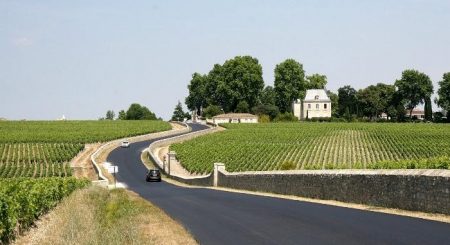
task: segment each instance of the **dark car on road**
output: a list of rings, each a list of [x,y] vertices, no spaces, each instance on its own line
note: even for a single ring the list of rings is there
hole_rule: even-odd
[[[146,177],[146,181],[148,182],[152,181],[156,181],[161,182],[161,175],[160,170],[156,169],[152,169],[150,170],[149,170]]]

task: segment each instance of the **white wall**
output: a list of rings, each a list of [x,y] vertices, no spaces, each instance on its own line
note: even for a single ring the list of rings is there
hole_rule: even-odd
[[[318,117],[327,118],[331,117],[331,103],[329,102],[326,103],[322,102],[304,102],[303,105],[303,118],[307,118],[308,117],[309,119]],[[328,105],[326,109],[324,109],[324,104]],[[319,109],[316,108],[316,105],[319,105]],[[312,105],[309,109],[308,104]]]
[[[228,123],[230,122],[230,119],[228,118],[221,118],[217,119],[213,119],[213,120],[215,124]],[[258,123],[258,119],[256,118],[249,119],[251,118],[247,119],[241,119],[240,123]],[[232,123],[239,123],[238,119],[234,119],[233,121],[232,119]]]

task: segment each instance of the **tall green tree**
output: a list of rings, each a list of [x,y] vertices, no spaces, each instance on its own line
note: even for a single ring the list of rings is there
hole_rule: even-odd
[[[219,106],[215,105],[209,105],[209,106],[205,108],[203,112],[203,116],[207,118],[211,118],[215,116],[223,113],[223,111]]]
[[[108,120],[114,120],[115,114],[113,110],[109,110],[106,112],[106,116],[105,119]]]
[[[293,59],[288,59],[283,62],[277,65],[274,71],[275,75],[274,87],[276,94],[276,104],[279,108],[281,112],[292,112],[292,102],[298,99],[304,99],[305,93],[307,86],[305,79],[305,73],[303,69],[303,65]]]
[[[235,112],[240,113],[248,113],[249,111],[249,106],[247,102],[246,101],[243,101],[239,102],[236,108]]]
[[[387,113],[388,108],[391,104],[392,99],[396,88],[392,85],[388,85],[381,83],[376,84],[378,85],[371,85],[366,88],[362,89],[357,92],[358,106],[361,115],[371,118],[379,117],[383,113]]]
[[[324,89],[327,83],[327,77],[324,75],[316,74],[312,74],[314,75],[308,76],[306,77],[307,83],[307,89]]]
[[[126,120],[126,112],[124,110],[120,110],[118,113],[118,118],[116,119],[121,120]]]
[[[274,105],[262,104],[252,108],[252,112],[256,115],[262,116],[260,115],[266,115],[270,117],[270,120],[272,120],[279,114],[279,110],[277,106]]]
[[[260,102],[260,104],[267,105],[275,105],[276,103],[276,93],[273,87],[271,86],[266,86],[262,92]]]
[[[425,120],[430,121],[432,121],[433,117],[432,106],[431,98],[429,97],[428,96],[425,100],[424,115],[425,113]]]
[[[395,82],[395,86],[396,86],[405,103],[405,107],[409,110],[410,117],[411,119],[412,111],[418,104],[423,104],[425,99],[430,98],[433,92],[433,85],[431,79],[427,75],[416,70],[404,70],[401,78]]]
[[[223,75],[225,84],[219,84],[219,89],[224,86],[225,94],[227,95],[226,104],[221,105],[226,112],[233,112],[241,101],[245,101],[248,105],[250,107],[257,105],[260,96],[264,87],[264,83],[262,75],[262,68],[257,59],[250,56],[236,56],[235,58],[226,61],[223,66]]]
[[[440,86],[437,93],[438,93],[438,97],[436,101],[437,105],[446,111],[447,111],[447,121],[450,122],[450,72],[443,74],[443,80],[439,82],[439,86]]]
[[[126,113],[126,120],[157,120],[157,118],[155,114],[148,109],[148,108],[137,103],[132,103]]]
[[[340,116],[342,117],[344,116],[349,117],[352,115],[358,114],[357,107],[357,98],[356,93],[357,93],[355,89],[348,85],[345,86],[338,89],[338,111]]]
[[[339,115],[338,110],[339,112],[339,108],[338,103],[339,98],[337,94],[332,92],[333,91],[328,90],[327,93],[327,94],[331,101],[332,118],[333,117],[338,117]]]
[[[196,111],[198,115],[201,115],[201,110],[207,106],[207,77],[206,75],[202,75],[198,73],[194,73],[190,82],[188,86],[189,94],[187,98],[186,96],[185,103],[190,111]]]
[[[185,120],[183,119],[186,118],[186,114],[183,110],[182,105],[180,101],[178,101],[178,103],[175,108],[171,119],[173,121],[177,121],[181,122]]]
[[[245,101],[249,106],[249,108],[258,104],[260,99],[261,94],[264,87],[264,82],[262,76],[262,68],[257,59],[250,56],[236,56],[235,58],[225,61],[224,65],[215,64],[213,68],[206,77],[206,86],[205,91],[206,105],[218,105],[226,112],[232,112],[236,110],[237,106],[241,101]],[[191,101],[190,98],[187,103]]]

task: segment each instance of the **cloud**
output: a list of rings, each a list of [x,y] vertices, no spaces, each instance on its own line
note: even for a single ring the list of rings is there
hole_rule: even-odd
[[[19,38],[14,38],[12,41],[13,45],[19,47],[24,47],[33,45],[33,40],[31,38],[25,37],[17,37]]]

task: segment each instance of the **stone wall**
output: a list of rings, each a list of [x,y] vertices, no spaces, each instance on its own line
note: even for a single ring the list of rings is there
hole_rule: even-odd
[[[219,170],[218,186],[246,190],[298,196],[319,199],[340,201],[408,210],[438,213],[450,214],[450,179],[449,170],[434,171],[434,175],[417,173],[417,171],[387,171],[366,170],[355,173],[339,171],[330,171],[307,173],[300,171],[292,173],[274,173],[227,173]]]

